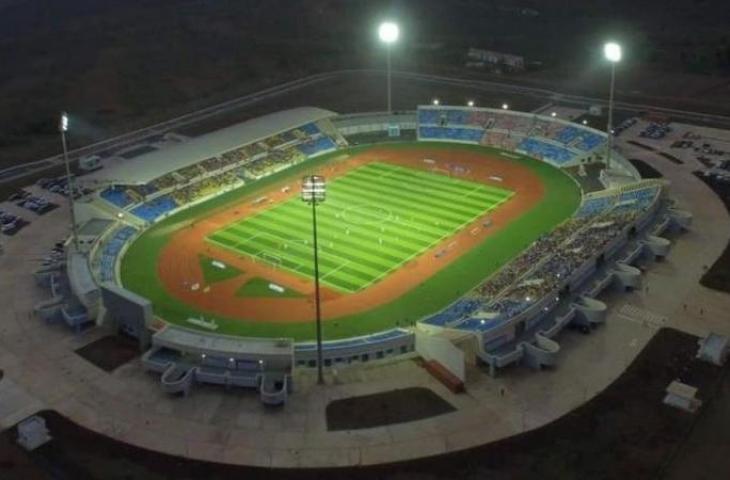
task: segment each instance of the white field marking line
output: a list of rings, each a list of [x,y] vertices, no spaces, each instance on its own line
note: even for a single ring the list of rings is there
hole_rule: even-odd
[[[404,225],[409,225],[420,233],[424,231],[419,227],[424,226],[431,226],[431,224],[425,221],[422,223],[411,223],[404,219],[397,221]],[[378,208],[382,208],[388,211],[390,215],[387,220],[383,220],[383,222],[389,222],[393,223],[397,222],[392,219],[396,216],[400,216],[402,215],[396,215],[393,209],[385,207],[378,207],[372,203],[364,203],[359,206],[375,206]],[[352,224],[352,229],[362,229],[366,227],[362,225]],[[427,237],[432,237],[429,233]],[[408,215],[404,214],[402,216],[405,217]],[[343,203],[341,202],[335,202],[338,203]],[[415,228],[417,226],[420,228]]]
[[[261,249],[254,255],[238,250],[238,252],[260,260],[269,265],[274,265],[274,263],[266,259],[266,255],[277,258],[281,261],[284,258],[296,264],[296,268],[275,264],[278,268],[297,273],[301,273],[298,271],[306,266],[295,256],[282,253],[280,256],[273,253],[271,249]],[[281,238],[267,232],[260,232],[247,240],[249,241],[256,237],[260,237],[265,238],[275,243],[301,243],[308,245],[306,240],[302,238],[296,238],[293,240],[282,240]],[[334,270],[338,271],[346,266],[351,260],[344,259],[344,265],[342,256],[330,254],[321,248],[319,249],[320,257],[331,261],[339,266]],[[329,285],[336,289],[344,290],[343,287],[334,285],[328,282]],[[273,251],[281,253],[280,250],[273,249]],[[310,278],[310,275],[302,274]],[[320,280],[325,278],[321,276]],[[361,272],[367,274],[369,272]],[[353,289],[351,292],[357,291]]]
[[[324,280],[329,276],[335,273],[341,269],[347,266],[350,262],[350,260],[346,260],[346,261],[333,270],[332,270],[320,278],[320,280]]]
[[[445,239],[458,233],[467,225],[472,222],[477,218],[487,213],[508,200],[515,192],[511,192],[511,196],[483,210],[453,229],[450,233],[445,234],[432,242],[432,243],[420,250],[418,250],[390,269],[384,272],[372,280],[368,283],[361,287],[361,289],[367,288],[392,272],[400,268],[407,262],[429,250]]]
[[[450,180],[455,181],[455,186],[463,187],[467,185],[470,187],[475,184],[477,185],[466,194],[460,194],[459,197],[464,198],[468,197],[478,190],[482,190],[485,194],[489,195],[498,193],[487,189],[482,185],[475,182],[469,182],[458,179],[455,180],[449,177]],[[430,180],[428,175],[418,175],[422,172],[415,171],[416,178]],[[405,171],[410,173],[410,169],[398,166],[395,166],[396,169]],[[514,191],[510,191],[505,189],[500,189],[500,191],[504,191],[510,194],[507,198],[514,194]],[[448,192],[449,195],[457,195],[456,192]],[[428,190],[425,186],[423,190]],[[391,172],[395,174],[395,170]]]
[[[229,246],[209,237],[208,241],[237,254],[251,258],[255,262],[258,260],[269,266],[275,266],[272,261],[267,260],[262,254],[274,255],[267,253],[269,252],[260,248],[255,254],[236,249],[234,246]],[[314,278],[310,275],[301,273],[298,271],[305,266],[300,262],[296,261],[297,267],[293,268],[282,265],[276,266],[279,268],[293,273],[311,280]],[[334,289],[339,291],[343,291],[347,293],[354,293],[361,288],[354,289],[346,288],[342,286],[334,284],[322,278],[320,278],[325,284]],[[272,239],[276,240],[276,238],[265,232],[255,235],[258,236],[268,236]],[[281,257],[276,257],[280,259],[281,261]]]

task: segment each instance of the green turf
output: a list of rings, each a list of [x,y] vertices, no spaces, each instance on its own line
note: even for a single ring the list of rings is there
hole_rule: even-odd
[[[204,255],[200,255],[199,258],[201,268],[203,272],[204,280],[206,284],[212,284],[234,278],[242,274],[243,272],[235,267],[228,265],[223,269],[214,266],[212,263],[215,259],[209,257]]]
[[[431,277],[426,279],[416,288],[392,302],[355,315],[330,319],[327,314],[325,302],[323,332],[326,339],[342,338],[370,333],[413,322],[444,307],[478,284],[519,253],[542,234],[548,233],[574,213],[580,202],[580,191],[576,183],[566,174],[546,163],[513,153],[503,157],[500,150],[481,146],[449,143],[414,143],[388,144],[387,149],[395,150],[441,149],[452,152],[466,151],[501,157],[506,164],[520,164],[530,169],[541,179],[545,188],[545,196],[542,201],[498,232]],[[254,198],[274,184],[289,179],[296,181],[303,175],[313,173],[315,168],[336,161],[344,154],[341,150],[298,165],[256,182],[192,207],[161,221],[150,228],[130,246],[121,262],[121,274],[123,286],[153,301],[155,314],[168,321],[195,328],[184,321],[191,316],[201,316],[201,311],[166,293],[157,273],[157,260],[170,235],[196,219],[210,215],[217,210]],[[247,336],[290,337],[299,340],[315,338],[314,322],[305,324],[261,322],[242,314],[240,318],[215,317],[219,326],[218,333]],[[346,153],[356,154],[372,147],[365,146],[349,149]],[[206,317],[211,317],[210,312],[202,312]]]
[[[246,282],[237,290],[235,294],[237,297],[280,298],[299,298],[307,296],[292,289],[286,288],[284,292],[278,292],[269,288],[270,281],[259,277],[255,277]]]
[[[317,208],[318,224],[320,279],[323,284],[347,293],[353,293],[371,285],[446,238],[451,236],[483,214],[498,207],[512,196],[513,192],[500,188],[389,164],[374,162],[350,171],[327,185],[327,200]],[[209,241],[255,260],[313,279],[313,251],[311,243],[311,208],[297,197],[260,213],[224,227],[210,235]]]

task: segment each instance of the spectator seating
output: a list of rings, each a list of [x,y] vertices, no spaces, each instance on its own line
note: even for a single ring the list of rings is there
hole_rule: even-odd
[[[604,213],[612,207],[616,201],[615,196],[602,196],[587,199],[582,204],[575,216],[579,218],[595,216]]]
[[[558,166],[562,165],[574,159],[576,154],[565,148],[560,147],[532,138],[526,138],[517,146],[517,150],[521,150],[530,155],[549,161]]]
[[[305,155],[309,156],[313,156],[336,148],[336,144],[331,138],[323,136],[309,142],[300,144],[297,148]]]
[[[467,299],[461,299],[440,312],[424,320],[424,323],[440,326],[446,326],[474,312],[481,304],[481,300]]]
[[[309,123],[297,128],[300,130],[306,135],[312,137],[313,137],[320,133],[319,129],[315,123]]]
[[[160,197],[138,206],[131,210],[133,214],[142,219],[149,222],[153,222],[159,217],[175,209],[179,206],[170,195],[164,195]]]
[[[126,192],[126,187],[109,187],[100,193],[101,197],[110,203],[118,207],[123,209],[128,206],[135,202]]]
[[[419,127],[419,136],[423,139],[441,139],[466,142],[479,143],[484,133],[482,129],[461,128],[441,127]]]
[[[117,257],[127,241],[136,234],[137,230],[131,226],[126,226],[117,230],[110,235],[102,245],[99,250],[97,257],[99,264],[99,280],[102,282],[112,282],[115,280],[114,269]]]

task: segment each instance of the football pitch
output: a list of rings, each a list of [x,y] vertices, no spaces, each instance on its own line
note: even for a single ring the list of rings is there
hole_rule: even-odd
[[[425,171],[379,162],[374,162],[354,169],[328,183],[326,201],[317,207],[320,277],[322,283],[339,291],[352,293],[368,287],[457,232],[476,219],[507,201],[515,193],[505,189]],[[311,207],[296,197],[215,231],[207,237],[208,241],[257,261],[313,279]]]

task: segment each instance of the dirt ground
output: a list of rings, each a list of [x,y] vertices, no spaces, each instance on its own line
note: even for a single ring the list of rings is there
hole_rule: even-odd
[[[158,263],[158,275],[169,293],[202,312],[240,319],[242,311],[247,318],[259,321],[294,322],[308,322],[314,319],[312,296],[314,288],[313,281],[253,260],[207,242],[206,236],[227,225],[299,194],[295,179],[274,186],[265,194],[258,194],[256,198],[266,196],[267,200],[255,205],[253,199],[242,200],[240,204],[180,227],[161,252]],[[493,155],[470,151],[420,147],[409,149],[374,148],[353,156],[346,155],[316,172],[330,179],[346,174],[349,170],[374,161],[385,162],[425,170],[433,167],[423,159],[435,160],[437,168],[448,163],[468,166],[468,172],[462,178],[513,190],[515,195],[497,209],[478,218],[458,233],[433,247],[374,285],[353,294],[346,294],[322,287],[323,308],[329,318],[355,314],[395,300],[456,260],[465,253],[533,207],[544,196],[544,187],[539,177],[528,168]],[[260,277],[307,295],[301,298],[262,298],[236,297],[235,291],[253,277]],[[215,258],[244,272],[239,277],[205,286],[199,259],[201,254]],[[433,253],[447,249],[449,254],[436,258]],[[487,218],[493,223],[487,228],[482,227]],[[489,178],[494,176],[502,178],[501,182]],[[291,187],[287,193],[281,190],[286,186]]]
[[[326,408],[328,431],[362,429],[414,421],[456,411],[452,405],[428,388],[420,387],[412,387],[373,394],[334,400],[329,403]]]

